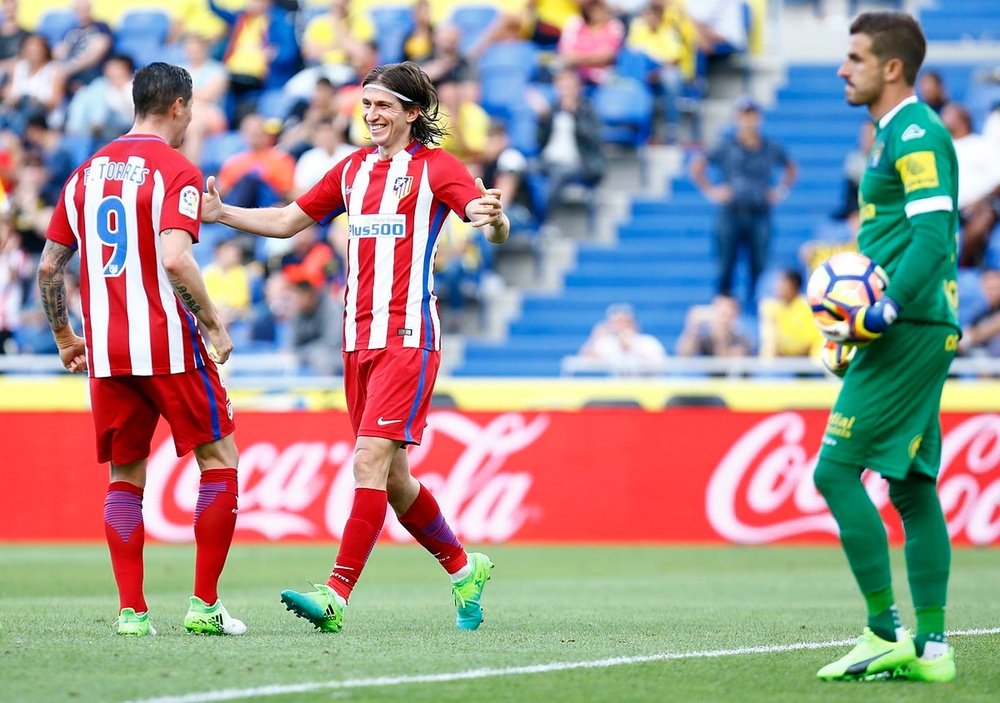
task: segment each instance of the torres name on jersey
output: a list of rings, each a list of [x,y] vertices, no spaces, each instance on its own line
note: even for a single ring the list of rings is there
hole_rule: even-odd
[[[161,261],[159,233],[169,229],[184,229],[196,242],[199,234],[202,178],[200,171],[158,136],[126,135],[105,146],[74,172],[65,185],[48,230],[47,238],[67,246],[78,248],[81,258],[80,284],[90,376],[177,374],[205,366],[207,353],[193,317],[177,299]]]
[[[345,300],[344,351],[396,346],[440,350],[440,324],[433,287],[433,266],[440,230],[450,209],[464,219],[466,205],[480,195],[464,164],[448,152],[414,142],[388,160],[381,160],[376,147],[361,149],[333,167],[320,182],[296,201],[305,213],[319,222],[346,212],[348,216],[348,256]]]

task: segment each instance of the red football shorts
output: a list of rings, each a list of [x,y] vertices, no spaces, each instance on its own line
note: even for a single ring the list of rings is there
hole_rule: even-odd
[[[440,363],[440,352],[421,349],[392,347],[382,349],[362,350],[344,353],[345,394],[352,427],[356,436],[374,436],[399,441],[405,444],[420,444]]]
[[[90,379],[91,401],[96,433],[98,461],[121,465],[149,457],[151,442],[159,417],[163,416],[171,429],[178,457],[183,456],[199,445],[218,440],[234,432],[232,407],[215,365],[209,362],[205,367],[183,373],[146,376],[117,376]]]

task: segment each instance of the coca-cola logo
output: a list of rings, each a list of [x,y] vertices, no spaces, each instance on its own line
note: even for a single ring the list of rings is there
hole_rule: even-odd
[[[806,421],[799,413],[785,412],[768,417],[747,432],[734,443],[716,467],[706,490],[706,511],[710,524],[724,538],[737,543],[760,544],[816,533],[837,534],[837,527],[812,479],[818,445],[805,448]],[[981,414],[964,421],[943,435],[939,490],[951,537],[963,535],[973,544],[991,544],[1000,538],[1000,445],[1000,414]],[[889,504],[887,484],[877,473],[866,472],[864,479],[866,489],[879,511]]]
[[[532,470],[512,470],[507,461],[533,443],[547,428],[550,420],[542,414],[529,421],[517,413],[500,414],[482,425],[457,412],[431,412],[421,446],[410,448],[409,463],[416,476],[432,491],[453,528],[464,540],[503,542],[516,534],[531,514],[527,500],[532,484]],[[269,437],[241,448],[239,472],[240,493],[237,529],[273,540],[290,537],[339,538],[353,501],[353,440],[296,441],[283,445]],[[195,458],[178,459],[168,439],[153,452],[148,467],[144,503],[145,533],[163,541],[180,542],[193,540],[191,518],[197,501],[199,474]],[[411,538],[393,517],[386,522],[385,535],[402,542]],[[435,456],[454,457],[450,466],[431,465]]]

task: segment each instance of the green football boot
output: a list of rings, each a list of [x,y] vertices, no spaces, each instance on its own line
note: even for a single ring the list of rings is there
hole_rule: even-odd
[[[292,612],[297,616],[308,620],[318,629],[325,632],[340,632],[342,628],[344,613],[348,603],[327,584],[315,584],[316,591],[302,593],[289,590],[282,591],[280,598],[288,610]]]
[[[468,576],[452,585],[452,592],[457,610],[456,627],[463,630],[476,630],[483,621],[483,613],[480,602],[486,583],[491,577],[491,570],[495,566],[485,554],[477,553],[469,553],[468,558],[472,571]]]
[[[244,634],[247,630],[246,625],[241,621],[232,617],[218,599],[214,605],[210,606],[196,596],[191,596],[189,609],[184,619],[184,627],[189,632],[197,634],[230,635],[236,636]]]
[[[132,637],[152,636],[156,635],[156,631],[151,623],[147,612],[137,614],[133,608],[123,608],[120,612],[117,625],[117,634]]]
[[[888,677],[896,670],[908,664],[917,657],[912,637],[906,632],[899,641],[894,642],[882,639],[869,629],[865,627],[854,648],[846,655],[836,661],[821,668],[817,673],[818,678],[825,681],[840,680],[855,680],[871,678],[883,673]]]
[[[946,653],[931,659],[916,658],[899,668],[896,672],[896,676],[914,681],[937,683],[946,683],[954,680],[956,676],[956,668],[953,650],[950,646]]]

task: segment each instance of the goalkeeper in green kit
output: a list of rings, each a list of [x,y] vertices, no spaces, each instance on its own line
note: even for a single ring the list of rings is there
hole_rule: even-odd
[[[824,335],[835,342],[858,346],[829,419],[815,473],[815,482],[836,520],[848,562],[867,603],[868,623],[852,651],[817,672],[821,680],[840,680],[898,677],[921,681],[951,681],[955,676],[955,661],[945,635],[944,614],[950,565],[949,537],[936,486],[941,457],[940,398],[961,331],[956,318],[957,163],[950,135],[931,108],[917,100],[913,86],[927,46],[918,22],[905,13],[877,12],[860,14],[851,25],[848,53],[837,74],[845,80],[848,103],[867,106],[877,130],[859,190],[861,225],[858,237],[859,250],[884,268],[890,280],[884,295],[872,306],[850,306],[827,297],[823,304],[839,321],[824,327]],[[916,635],[902,628],[892,589],[887,538],[882,520],[860,481],[864,467],[879,473],[889,482],[889,497],[901,516],[905,532],[906,565],[916,613]]]

